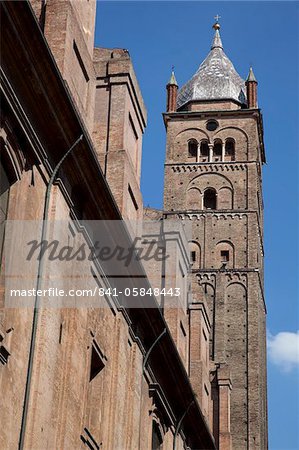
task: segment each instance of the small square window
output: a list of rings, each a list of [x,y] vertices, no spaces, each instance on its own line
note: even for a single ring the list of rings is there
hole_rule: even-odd
[[[221,261],[224,262],[228,262],[229,260],[229,252],[228,250],[225,250],[221,251]]]

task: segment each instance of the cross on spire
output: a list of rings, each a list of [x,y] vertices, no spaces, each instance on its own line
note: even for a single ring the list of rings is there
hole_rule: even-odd
[[[215,31],[219,30],[220,28],[219,20],[221,17],[221,16],[217,14],[214,18],[216,21],[213,26],[212,29],[213,27]]]

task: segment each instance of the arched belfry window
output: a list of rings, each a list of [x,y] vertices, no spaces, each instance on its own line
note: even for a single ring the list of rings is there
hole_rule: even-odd
[[[197,157],[198,143],[195,139],[191,139],[188,143],[188,156],[191,157]]]
[[[216,140],[214,143],[213,153],[214,155],[215,160],[221,160],[222,154],[222,144],[221,140]]]
[[[228,160],[234,161],[235,159],[235,141],[231,138],[230,138],[226,140],[225,145],[225,156],[226,156]]]
[[[200,156],[204,158],[208,158],[209,154],[209,149],[208,142],[207,140],[203,140],[202,142],[201,140],[200,149]]]
[[[216,209],[217,205],[217,197],[216,192],[213,188],[209,188],[204,191],[203,205],[204,209]]]

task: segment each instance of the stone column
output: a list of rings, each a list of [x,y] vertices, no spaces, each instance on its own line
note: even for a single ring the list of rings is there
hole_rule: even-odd
[[[222,159],[221,157],[222,161],[225,161],[225,142],[223,142],[222,145]]]
[[[209,162],[212,162],[213,160],[213,144],[208,144],[209,148]]]

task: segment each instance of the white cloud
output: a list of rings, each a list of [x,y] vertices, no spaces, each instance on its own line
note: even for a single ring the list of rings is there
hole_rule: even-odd
[[[284,331],[274,335],[268,332],[267,341],[268,353],[270,361],[279,367],[283,372],[288,372],[297,367],[299,367],[299,330],[297,333]]]

